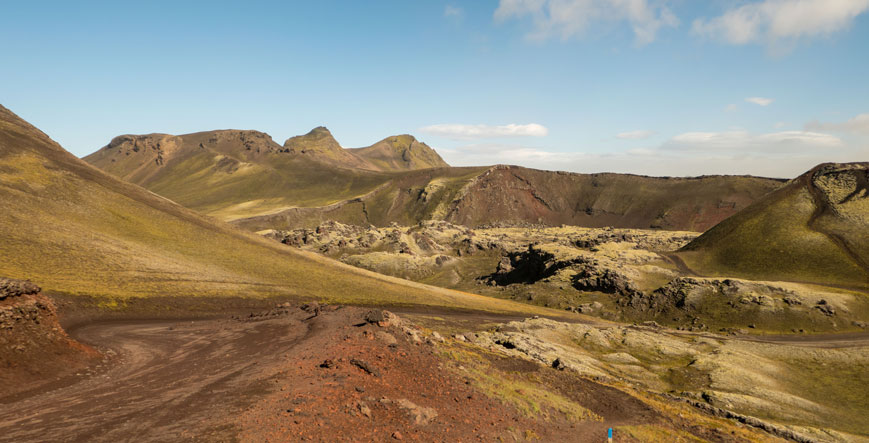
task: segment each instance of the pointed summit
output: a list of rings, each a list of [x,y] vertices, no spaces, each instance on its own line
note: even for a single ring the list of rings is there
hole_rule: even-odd
[[[289,138],[284,144],[284,149],[294,154],[300,154],[322,163],[343,168],[374,169],[371,165],[347,151],[338,143],[327,128],[323,126],[318,126],[304,135]]]

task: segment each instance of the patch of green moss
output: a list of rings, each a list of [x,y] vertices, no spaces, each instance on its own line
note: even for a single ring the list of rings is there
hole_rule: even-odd
[[[554,412],[571,421],[578,421],[591,419],[600,421],[600,417],[579,404],[554,391],[535,379],[534,374],[502,371],[494,367],[484,358],[476,351],[464,346],[457,345],[441,350],[442,357],[461,363],[462,368],[457,370],[459,374],[470,378],[475,386],[489,396],[512,406],[529,418],[542,418],[550,421]]]
[[[703,442],[707,441],[684,431],[672,429],[663,425],[649,424],[647,425],[619,426],[614,429],[614,441],[619,441],[619,435],[626,435],[633,439],[643,442],[659,442],[688,443]]]

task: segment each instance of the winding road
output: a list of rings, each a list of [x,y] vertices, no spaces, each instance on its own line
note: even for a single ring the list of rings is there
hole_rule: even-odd
[[[263,390],[264,381],[260,369],[278,361],[308,334],[309,327],[298,318],[282,318],[260,322],[247,322],[224,320],[125,322],[98,322],[74,329],[70,334],[82,342],[118,353],[114,363],[102,372],[79,376],[82,380],[52,391],[32,392],[24,399],[8,404],[0,404],[0,441],[161,441],[191,438],[210,441],[232,439],[236,432],[225,423]]]

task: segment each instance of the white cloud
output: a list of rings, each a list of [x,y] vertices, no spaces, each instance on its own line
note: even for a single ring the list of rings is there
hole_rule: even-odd
[[[798,154],[808,152],[819,152],[845,146],[843,140],[835,136],[822,133],[802,131],[787,131],[759,134],[753,134],[746,131],[735,130],[722,132],[694,132],[684,133],[673,137],[662,145],[660,149],[690,153],[715,154],[752,153],[765,155]]]
[[[738,110],[738,105],[734,104],[730,104],[725,107],[725,111],[728,112],[734,112]]]
[[[811,122],[805,125],[807,130],[822,130],[840,132],[845,132],[865,135],[869,135],[869,114],[860,114],[844,122],[840,123],[833,123]]]
[[[495,143],[480,143],[460,146],[452,150],[438,150],[447,162],[453,165],[477,165],[512,164],[545,169],[552,169],[561,162],[574,157],[576,154],[549,151],[543,148],[520,145]]]
[[[761,106],[767,106],[773,103],[774,99],[761,97],[750,97],[745,99],[746,102],[755,104]]]
[[[594,152],[560,152],[544,148],[501,145],[480,145],[468,146],[441,153],[445,160],[453,166],[475,166],[501,164],[513,164],[545,170],[558,170],[585,173],[611,172],[658,176],[695,176],[711,174],[745,174],[770,177],[793,178],[822,162],[845,162],[865,159],[869,149],[864,148],[844,147],[813,149],[806,148],[791,150],[779,146],[772,152],[762,152],[754,150],[733,150],[698,144],[693,145],[698,149],[691,151],[667,149],[662,146],[604,153]]]
[[[726,11],[723,15],[710,19],[696,19],[692,27],[695,33],[732,44],[741,45],[752,43],[762,43],[773,44],[780,40],[793,40],[833,34],[849,27],[855,17],[869,10],[869,0],[765,0],[749,3]]]
[[[660,28],[678,26],[679,21],[668,8],[659,1],[639,0],[500,0],[499,5],[494,14],[495,20],[502,21],[515,18],[520,19],[530,17],[534,30],[527,36],[536,40],[544,40],[554,36],[567,39],[585,32],[593,25],[603,22],[628,22],[634,32],[636,45],[645,45],[654,41]]]
[[[440,124],[423,127],[419,131],[430,135],[446,137],[456,139],[474,139],[508,137],[543,137],[548,135],[548,130],[545,126],[534,123],[528,124],[512,124],[496,126],[492,125],[446,124]]]
[[[641,140],[648,139],[656,133],[654,131],[644,130],[637,130],[633,131],[623,132],[616,135],[616,138],[620,139],[633,140]]]
[[[574,147],[576,151],[570,152],[549,147],[486,143],[464,145],[450,150],[438,150],[447,162],[455,166],[473,166],[503,164],[515,164],[533,168],[587,173],[612,172],[659,176],[695,176],[709,174],[746,174],[771,177],[793,178],[823,162],[845,162],[865,160],[869,155],[869,146],[824,133],[808,131],[784,131],[765,133],[754,133],[738,129],[718,132],[689,132],[677,135],[660,144],[652,144],[627,150],[600,152],[593,146]]]
[[[451,19],[460,19],[464,16],[464,12],[463,8],[456,6],[447,4],[445,7],[444,13],[444,17]]]

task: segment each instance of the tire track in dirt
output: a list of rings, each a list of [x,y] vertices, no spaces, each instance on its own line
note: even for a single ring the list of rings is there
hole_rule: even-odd
[[[90,441],[94,440],[131,441],[181,440],[189,429],[200,429],[195,436],[221,440],[234,437],[235,431],[222,426],[228,416],[239,410],[262,390],[258,369],[279,358],[307,335],[309,329],[298,318],[251,323],[223,320],[190,321],[98,322],[77,328],[71,333],[80,341],[118,352],[115,364],[107,371],[84,379],[67,387],[41,393],[33,392],[28,399],[0,406],[0,441]]]

